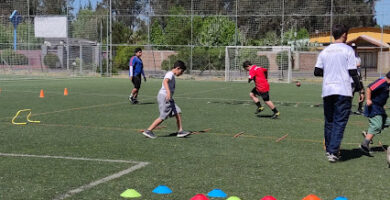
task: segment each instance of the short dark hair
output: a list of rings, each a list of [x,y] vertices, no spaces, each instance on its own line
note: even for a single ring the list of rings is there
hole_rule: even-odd
[[[344,33],[348,33],[349,29],[348,27],[342,24],[337,24],[333,26],[332,29],[332,34],[335,40],[339,39]]]
[[[250,66],[253,64],[249,61],[245,61],[243,64],[243,68],[245,68]]]
[[[186,69],[186,67],[184,62],[180,60],[179,60],[175,62],[173,68],[178,68],[182,69],[183,73]]]
[[[142,49],[140,48],[137,48],[133,51],[135,52],[133,53],[142,52]]]
[[[390,70],[386,75],[386,77],[390,79]]]

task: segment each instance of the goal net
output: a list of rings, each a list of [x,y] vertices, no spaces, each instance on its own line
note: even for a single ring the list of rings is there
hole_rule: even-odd
[[[288,46],[227,46],[225,50],[225,81],[234,81],[247,80],[248,76],[248,72],[244,70],[242,66],[243,62],[248,61],[255,65],[264,67],[268,69],[268,80],[275,82],[281,82],[290,83],[292,78],[291,48]]]

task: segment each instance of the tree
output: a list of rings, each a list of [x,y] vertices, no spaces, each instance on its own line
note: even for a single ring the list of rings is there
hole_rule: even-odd
[[[83,9],[78,12],[76,19],[72,22],[72,26],[74,31],[72,37],[76,38],[89,39],[87,40],[97,41],[99,40],[98,31],[97,33],[98,27],[98,19],[94,12],[95,11],[84,9]]]

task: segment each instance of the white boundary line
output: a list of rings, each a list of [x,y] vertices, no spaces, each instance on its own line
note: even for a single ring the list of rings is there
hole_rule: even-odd
[[[143,168],[149,164],[149,162],[141,162],[129,160],[121,160],[101,159],[97,159],[78,157],[53,156],[45,155],[36,155],[22,154],[4,153],[0,153],[0,156],[17,157],[24,157],[41,158],[62,159],[72,160],[93,161],[101,162],[120,163],[129,163],[136,164],[136,165],[129,168],[121,171],[119,172],[103,178],[89,183],[85,185],[83,185],[75,189],[70,190],[64,194],[60,195],[53,199],[54,200],[62,200],[69,197],[73,196],[75,194],[79,193],[96,186],[98,185],[120,177],[139,169]]]

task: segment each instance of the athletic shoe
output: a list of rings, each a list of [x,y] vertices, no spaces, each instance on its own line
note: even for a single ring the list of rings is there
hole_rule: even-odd
[[[360,147],[360,150],[367,154],[371,154],[369,146],[367,146],[363,144],[362,144],[358,147]]]
[[[263,111],[264,109],[265,108],[261,106],[261,107],[256,108],[255,114],[257,114]]]
[[[327,152],[326,155],[327,158],[329,162],[334,163],[338,161],[339,159],[339,157],[333,154]]]
[[[388,146],[387,151],[387,161],[390,168],[390,149]]]
[[[181,138],[184,137],[185,137],[191,134],[191,132],[182,130],[182,131],[177,132],[177,137]]]
[[[354,114],[357,115],[362,115],[364,113],[362,111],[358,110],[359,111],[355,111]]]
[[[273,119],[275,119],[279,117],[280,113],[281,112],[277,112],[275,113],[270,117]]]
[[[362,131],[362,136],[365,138],[367,134],[367,132],[366,131]],[[373,141],[371,139],[370,144],[373,144]]]
[[[153,132],[149,130],[145,130],[145,132],[144,130],[142,134],[147,137],[153,139],[157,138],[157,137]]]

